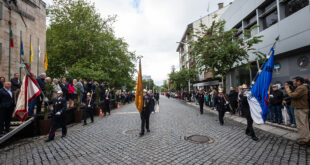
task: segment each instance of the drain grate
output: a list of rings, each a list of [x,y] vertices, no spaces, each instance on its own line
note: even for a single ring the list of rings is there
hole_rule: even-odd
[[[123,132],[123,134],[128,135],[137,135],[141,132],[140,131],[139,129],[130,129],[132,130],[127,130]]]
[[[214,142],[214,139],[211,138],[207,136],[199,135],[192,135],[187,137],[185,136],[184,138],[185,140],[191,142],[191,143],[200,144],[207,144],[205,143],[209,144]]]

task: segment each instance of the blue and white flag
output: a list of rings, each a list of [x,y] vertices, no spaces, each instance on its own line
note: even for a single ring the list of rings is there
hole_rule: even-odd
[[[252,88],[247,94],[248,101],[250,108],[251,115],[253,119],[254,122],[258,124],[262,124],[266,121],[266,117],[268,112],[268,99],[269,97],[268,92],[269,88],[272,78],[272,74],[274,66],[274,49],[272,46],[271,50],[271,54],[267,62],[264,66],[263,69],[254,84]]]

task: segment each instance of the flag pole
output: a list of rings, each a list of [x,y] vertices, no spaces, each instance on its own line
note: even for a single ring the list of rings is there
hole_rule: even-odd
[[[261,65],[252,82],[252,86],[253,86],[257,79],[260,74],[261,70],[263,70],[264,65]],[[274,48],[276,44],[279,40],[279,37],[281,36],[277,36],[274,43],[273,42],[272,48]],[[269,58],[269,57],[272,52],[272,50],[271,48],[268,54],[268,55],[264,61],[265,64],[268,60]]]

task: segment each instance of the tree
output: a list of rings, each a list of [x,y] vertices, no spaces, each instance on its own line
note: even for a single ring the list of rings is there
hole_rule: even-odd
[[[153,88],[155,85],[153,80],[151,79],[147,79],[149,80],[142,80],[143,86],[144,88],[149,90],[153,90]]]
[[[189,80],[192,81],[196,80],[197,72],[198,71],[194,68],[186,69],[188,68],[184,69],[183,69],[177,72],[173,72],[169,74],[169,79],[172,84],[173,84],[171,89],[174,91],[179,90],[189,89],[188,88],[188,82]]]
[[[135,66],[133,62],[135,59],[135,54],[128,51],[128,44],[123,41],[122,39],[115,37],[112,25],[115,21],[115,16],[102,19],[99,14],[95,9],[94,5],[86,0],[54,0],[52,5],[48,8],[48,16],[50,20],[50,25],[47,30],[47,49],[49,61],[49,67],[48,74],[54,77],[66,76],[70,78],[81,78],[91,80],[103,81],[110,84],[111,86],[120,87],[129,82],[132,82],[135,70]]]
[[[264,57],[264,55],[258,51],[253,48],[253,46],[261,42],[262,36],[251,36],[251,31],[257,27],[256,25],[250,29],[244,31],[244,35],[247,40],[242,38],[238,38],[239,31],[234,28],[230,30],[224,30],[225,20],[221,20],[217,22],[214,21],[210,27],[203,24],[200,25],[200,30],[197,29],[194,33],[193,31],[192,34],[195,39],[187,42],[192,48],[189,53],[193,56],[196,62],[197,67],[200,72],[212,72],[214,77],[220,76],[225,80],[226,75],[233,67],[242,65],[249,64],[249,53],[251,52],[257,55],[257,58],[260,59]]]

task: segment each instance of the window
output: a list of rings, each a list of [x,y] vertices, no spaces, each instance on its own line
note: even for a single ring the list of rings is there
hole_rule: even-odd
[[[287,17],[303,8],[309,5],[309,0],[282,0],[282,5],[284,5],[285,15],[285,17]]]
[[[260,19],[262,23],[262,29],[264,30],[276,23],[278,22],[278,15],[277,8],[277,4],[275,0],[271,1],[270,0],[265,2],[259,9],[261,13],[259,16]]]
[[[4,19],[3,18],[3,4],[4,3],[0,2],[0,20]]]
[[[244,20],[245,29],[249,30],[250,29],[257,25],[257,22],[256,11],[249,16],[249,17]],[[252,29],[250,33],[252,37],[253,36],[256,35],[258,32],[258,28],[253,28],[255,29]]]
[[[264,17],[263,18],[263,29],[266,29],[274,24],[276,24],[278,21],[278,14],[277,10],[274,10],[273,12],[269,14]]]

